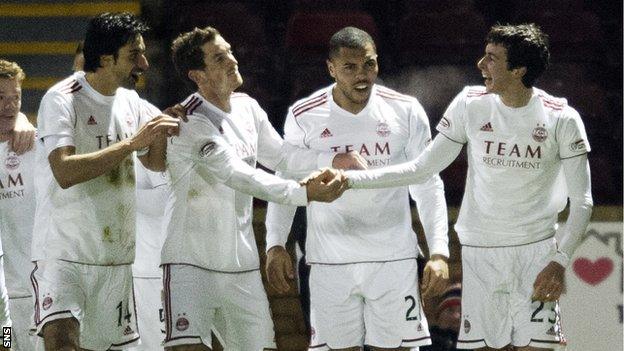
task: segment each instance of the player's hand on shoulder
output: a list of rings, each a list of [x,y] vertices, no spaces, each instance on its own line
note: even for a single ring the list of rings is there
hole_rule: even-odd
[[[187,113],[187,109],[182,105],[178,103],[178,104],[169,107],[164,110],[163,113],[172,117],[180,119],[184,121],[184,122],[188,122]]]
[[[449,280],[449,270],[447,260],[448,260],[445,256],[433,254],[427,262],[424,268],[423,273],[422,286],[421,290],[423,299],[426,299],[441,295],[447,287]]]
[[[336,154],[332,162],[332,167],[336,169],[347,170],[363,170],[367,169],[367,162],[361,155],[354,151],[352,151],[345,153],[340,153]]]
[[[557,262],[551,261],[537,276],[533,286],[534,288],[532,299],[545,302],[558,300],[565,289],[565,268]]]
[[[22,113],[20,111],[16,119],[15,124],[11,138],[10,143],[10,147],[12,151],[19,155],[31,150],[34,146],[35,135],[36,133],[36,128],[29,122],[27,117]]]
[[[267,251],[266,272],[267,280],[271,287],[281,294],[287,293],[290,289],[289,281],[294,280],[294,271],[292,261],[290,256],[284,247],[280,246],[273,246]]]
[[[150,146],[156,139],[164,137],[178,135],[179,131],[179,119],[170,116],[165,114],[161,114],[151,120],[141,127],[137,133],[131,138],[131,146],[133,150],[139,150]]]
[[[329,202],[333,201],[342,195],[342,193],[348,189],[347,179],[342,171],[328,168],[326,168],[313,173],[302,181],[302,185],[306,186],[308,201]]]

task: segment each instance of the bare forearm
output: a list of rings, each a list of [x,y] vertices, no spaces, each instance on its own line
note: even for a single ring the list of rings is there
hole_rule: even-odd
[[[112,170],[134,151],[129,140],[124,140],[104,149],[95,152],[84,154],[74,154],[74,147],[62,147],[51,152],[49,156],[51,168],[55,178],[61,187],[65,189],[77,184],[85,182],[107,173]]]
[[[139,157],[142,164],[148,169],[155,172],[161,172],[165,171],[166,167],[166,158],[167,138],[164,134],[158,138],[148,149],[148,153],[144,155]]]

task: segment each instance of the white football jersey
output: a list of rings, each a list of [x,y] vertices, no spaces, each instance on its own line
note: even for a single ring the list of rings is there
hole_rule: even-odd
[[[367,160],[368,167],[372,169],[405,162],[418,156],[431,139],[428,117],[423,108],[415,98],[401,94],[379,85],[374,85],[370,98],[365,108],[357,114],[350,113],[336,104],[332,96],[333,84],[297,102],[290,108],[285,124],[285,140],[295,145],[321,151],[339,153],[355,151]],[[349,190],[332,203],[309,203],[307,210],[306,262],[311,263],[337,264],[358,262],[389,261],[417,257],[419,253],[417,239],[412,229],[412,221],[407,186],[384,189],[364,190]],[[440,177],[436,175],[423,184],[410,186],[409,191],[417,202],[420,217],[426,230],[430,253],[448,256],[447,217],[443,186]],[[267,247],[274,245],[284,245],[274,236],[281,236],[285,242],[294,214],[293,208],[290,217],[276,214],[284,208],[270,203],[267,215]]]
[[[131,264],[135,254],[135,186],[133,156],[129,156],[110,172],[63,190],[53,176],[48,159],[48,151],[62,146],[75,146],[76,154],[95,152],[133,135],[139,127],[158,113],[157,109],[139,97],[135,91],[119,88],[113,96],[104,96],[92,88],[86,80],[83,72],[78,72],[50,88],[42,99],[38,114],[39,144],[37,150],[37,163],[35,179],[37,202],[33,241],[33,260],[54,259],[97,265]],[[52,148],[46,148],[42,140],[49,137],[56,141]]]
[[[206,100],[197,92],[185,99],[189,121],[180,125],[180,136],[171,138],[167,149],[168,167],[171,177],[172,192],[169,198],[165,212],[165,224],[167,235],[162,254],[162,264],[183,263],[221,272],[238,272],[259,269],[259,260],[252,225],[252,196],[260,198],[299,206],[307,203],[306,189],[294,181],[282,179],[255,168],[257,161],[271,169],[287,167],[297,170],[314,169],[324,160],[331,160],[331,156],[292,147],[281,139],[256,101],[245,94],[235,93],[231,95],[231,113],[224,112]]]
[[[135,162],[136,192],[136,256],[133,265],[133,276],[144,278],[158,278],[162,277],[162,271],[160,267],[160,256],[163,244],[165,240],[166,234],[163,228],[163,219],[165,206],[169,196],[170,189],[168,172],[153,172],[147,169],[139,162]]]
[[[560,160],[588,153],[590,148],[584,126],[578,113],[568,105],[565,99],[553,97],[539,89],[533,87],[533,95],[525,107],[514,108],[504,105],[497,94],[488,94],[483,86],[468,86],[451,103],[437,127],[438,132],[455,142],[467,145],[468,167],[467,182],[459,216],[455,227],[463,245],[486,246],[506,246],[530,243],[553,236],[556,230],[557,214],[566,206],[567,194]]]
[[[8,142],[0,142],[0,234],[4,250],[4,268],[9,298],[32,296],[32,289],[29,277],[33,267],[31,260],[31,244],[35,207],[34,171],[35,159],[35,150],[29,151],[22,155],[18,155],[9,149]]]

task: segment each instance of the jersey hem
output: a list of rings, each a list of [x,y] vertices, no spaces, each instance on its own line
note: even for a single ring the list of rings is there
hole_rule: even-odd
[[[461,244],[462,247],[486,248],[501,248],[516,247],[529,245],[545,241],[550,240],[554,238],[554,234],[546,238],[526,243],[510,245],[491,246],[477,245]]]
[[[193,264],[187,263],[180,263],[172,262],[170,263],[163,263],[159,266],[162,267],[169,265],[183,265],[195,267],[200,269],[218,273],[236,274],[253,272],[255,271],[259,271],[260,269],[259,267],[246,270],[238,271],[225,271],[213,269],[208,268]]]
[[[132,265],[133,263],[134,262],[126,263],[105,264],[91,263],[81,262],[63,259],[55,258],[51,258],[47,259],[41,259],[36,261],[51,260],[57,260],[70,263],[83,265],[92,266],[104,266],[108,267],[113,266],[123,266]]]
[[[311,265],[315,264],[318,265],[346,265],[350,264],[369,263],[379,263],[394,262],[408,260],[417,259],[417,255],[413,257],[401,258],[397,259],[387,260],[382,260],[360,261],[349,262],[339,263],[327,263],[321,262],[307,261],[306,264]]]

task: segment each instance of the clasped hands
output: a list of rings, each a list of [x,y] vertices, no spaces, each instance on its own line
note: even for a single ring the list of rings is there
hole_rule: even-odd
[[[355,152],[349,152],[338,154],[334,157],[332,164],[333,168],[326,168],[313,172],[300,182],[301,186],[306,186],[308,201],[331,202],[341,196],[343,192],[349,188],[348,182],[343,170],[348,169],[367,169],[367,164],[364,158]]]

